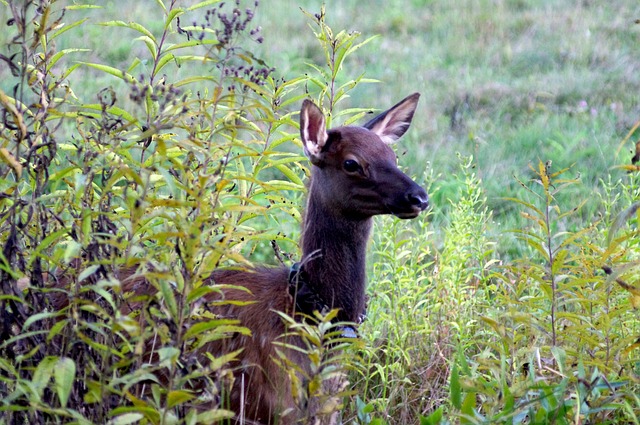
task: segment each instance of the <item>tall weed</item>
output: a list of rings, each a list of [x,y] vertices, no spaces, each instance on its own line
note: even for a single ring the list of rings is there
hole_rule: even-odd
[[[478,179],[473,172],[473,160],[460,157],[459,189],[451,206],[453,212],[447,227],[443,231],[445,242],[441,248],[434,247],[432,239],[434,232],[430,227],[431,214],[408,228],[405,223],[393,218],[379,220],[375,236],[373,271],[368,317],[363,328],[364,338],[369,341],[361,355],[364,363],[360,371],[362,375],[357,383],[365,400],[357,404],[359,423],[389,423],[393,424],[416,423],[422,415],[423,422],[443,414],[442,406],[448,398],[447,386],[452,358],[458,348],[470,343],[469,336],[478,325],[478,307],[486,290],[487,276],[493,263],[492,245],[486,235],[491,216],[485,205],[485,198]],[[427,175],[425,180],[434,181],[434,175]]]
[[[5,423],[216,423],[231,417],[224,404],[232,376],[229,364],[234,354],[204,360],[195,353],[205,342],[245,330],[235,322],[214,317],[201,306],[202,297],[218,288],[204,284],[211,270],[222,265],[247,265],[250,260],[273,263],[298,257],[296,237],[307,166],[296,136],[295,111],[303,98],[313,97],[329,118],[349,125],[370,112],[368,108],[341,108],[355,86],[375,80],[346,72],[349,57],[373,39],[327,26],[324,7],[318,14],[304,12],[326,65],[309,64],[305,73],[285,81],[254,52],[264,37],[254,23],[257,3],[156,1],[149,11],[161,25],[116,18],[98,24],[136,46],[117,63],[106,61],[115,55],[89,53],[74,36],[95,27],[91,20],[94,7],[51,1],[0,1],[9,15],[10,45],[2,47],[0,60],[11,73],[0,92],[0,315],[0,410]],[[576,199],[578,179],[564,177],[575,169],[554,170],[551,163],[537,163],[530,181],[516,179],[512,199],[499,201],[528,225],[513,230],[521,243],[507,258],[497,241],[486,183],[476,175],[473,158],[459,157],[460,170],[452,176],[425,176],[441,201],[438,230],[429,223],[434,214],[410,225],[388,216],[376,221],[368,317],[361,329],[362,340],[354,344],[342,339],[330,315],[291,325],[289,331],[303,336],[315,369],[303,382],[293,381],[302,403],[318,402],[327,415],[343,410],[342,422],[367,424],[508,423],[639,423],[640,403],[637,396],[638,358],[638,180],[634,166],[625,180],[600,182],[604,190],[588,201],[600,203],[602,215],[584,218],[584,199]],[[123,269],[150,282],[149,294],[125,292]],[[294,379],[296,368],[283,355],[278,360]],[[322,392],[323,381],[339,382],[332,394]],[[344,387],[347,370],[353,386]],[[106,87],[96,87],[95,81],[109,81]]]
[[[620,261],[605,241],[606,226],[603,220],[595,220],[582,229],[569,229],[566,225],[571,215],[579,212],[581,201],[567,207],[556,202],[558,192],[568,190],[579,181],[562,177],[571,170],[552,171],[550,162],[540,162],[535,170],[536,178],[529,182],[520,182],[523,191],[529,195],[511,199],[522,207],[522,214],[532,225],[515,231],[531,248],[531,255],[499,269],[490,276],[495,290],[485,301],[487,306],[481,318],[487,328],[477,346],[478,352],[471,356],[459,354],[456,358],[450,379],[451,403],[462,423],[600,423],[619,423],[630,418],[620,408],[634,388],[625,377],[633,361],[628,357],[634,338],[627,332],[629,323],[636,323],[626,298],[615,287],[603,271],[610,262]]]
[[[12,70],[11,93],[0,92],[3,123],[0,140],[2,158],[0,222],[0,276],[3,323],[0,350],[2,409],[8,422],[91,422],[212,423],[232,416],[224,407],[231,376],[228,364],[234,353],[204,361],[195,354],[204,343],[243,330],[235,321],[214,317],[201,307],[203,296],[219,289],[204,283],[213,269],[223,264],[248,264],[247,253],[266,258],[273,245],[280,254],[279,243],[295,251],[295,241],[278,224],[300,218],[300,211],[288,200],[300,198],[306,166],[291,128],[296,126],[290,109],[308,95],[305,86],[332,110],[363,77],[337,85],[344,59],[366,42],[356,43],[358,33],[334,33],[324,22],[324,11],[316,17],[309,15],[328,56],[329,71],[317,66],[306,76],[286,81],[273,76],[273,69],[252,54],[251,43],[263,42],[259,29],[252,23],[258,2],[243,10],[238,3],[161,1],[150,11],[165,23],[152,29],[134,21],[110,20],[99,25],[116,29],[143,48],[124,69],[106,63],[70,60],[86,52],[80,48],[56,50],[57,37],[92,25],[86,18],[73,19],[75,13],[90,12],[93,7],[31,1],[8,2],[14,35],[8,52],[0,58]],[[73,75],[103,74],[111,78],[113,84],[94,93],[85,93]],[[138,279],[149,285],[147,291],[125,291],[124,282]],[[341,119],[363,116],[364,110],[342,112]]]

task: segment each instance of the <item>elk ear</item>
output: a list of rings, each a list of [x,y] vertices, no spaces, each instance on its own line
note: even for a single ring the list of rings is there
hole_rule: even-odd
[[[313,163],[320,161],[321,152],[325,145],[328,138],[326,130],[325,118],[320,108],[315,105],[312,101],[305,99],[302,106],[300,114],[300,133],[304,148],[305,153]]]
[[[384,143],[389,144],[396,142],[406,131],[409,127],[415,112],[420,95],[419,93],[413,93],[388,110],[382,113],[365,124],[364,127],[370,130],[378,135]]]

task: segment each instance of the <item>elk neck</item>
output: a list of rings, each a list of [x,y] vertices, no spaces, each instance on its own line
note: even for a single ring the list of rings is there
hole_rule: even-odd
[[[314,189],[314,182],[312,178],[309,190],[302,235],[302,261],[310,287],[329,308],[339,308],[338,320],[357,322],[365,312],[366,262],[366,246],[372,229],[372,218],[347,218],[342,214],[329,208],[323,200],[320,191]]]

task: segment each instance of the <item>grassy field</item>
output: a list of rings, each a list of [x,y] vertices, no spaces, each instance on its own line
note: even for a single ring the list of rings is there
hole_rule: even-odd
[[[360,31],[362,38],[377,37],[346,62],[342,74],[344,81],[362,74],[381,82],[359,86],[341,107],[384,108],[415,90],[423,95],[413,127],[399,148],[403,163],[414,176],[432,171],[431,192],[435,222],[446,221],[449,202],[455,202],[459,187],[453,175],[460,165],[456,153],[474,158],[477,176],[482,180],[494,218],[496,236],[504,236],[503,231],[521,224],[505,197],[514,196],[519,186],[514,176],[526,182],[531,176],[529,165],[552,159],[554,170],[572,166],[571,174],[582,181],[568,197],[590,198],[581,218],[585,220],[603,211],[592,194],[602,188],[600,179],[622,179],[625,173],[612,167],[630,162],[632,142],[620,143],[640,115],[637,94],[640,84],[640,58],[635,47],[640,27],[633,22],[640,13],[640,7],[632,1],[570,3],[559,1],[455,1],[369,1],[366,6],[350,2],[327,6],[327,21],[335,30]],[[281,75],[288,79],[309,71],[308,63],[323,65],[323,54],[301,9],[318,14],[321,1],[293,2],[277,1],[258,6],[256,20],[261,25],[264,43],[250,47]],[[73,56],[79,60],[107,63],[117,67],[129,67],[134,57],[144,53],[144,45],[125,38],[121,29],[87,25],[81,35],[75,32],[59,43],[59,49],[69,46],[91,49]],[[85,14],[95,23],[116,18],[137,21],[153,29],[161,29],[161,20],[146,13],[147,3],[139,1],[122,11],[115,2],[108,2]],[[90,91],[119,83],[100,73],[77,71],[75,76]],[[509,253],[512,241],[507,236],[501,242]]]
[[[430,167],[438,177],[433,192],[436,215],[455,193],[450,175],[458,169],[457,153],[475,158],[478,176],[484,181],[497,221],[508,220],[509,212],[500,198],[514,189],[514,175],[526,179],[529,164],[550,159],[558,169],[576,164],[572,171],[583,180],[582,196],[591,192],[615,165],[629,162],[632,143],[621,146],[622,139],[637,120],[640,59],[635,47],[640,29],[634,21],[640,13],[640,7],[634,1],[618,1],[605,5],[586,1],[577,5],[559,1],[472,1],[454,2],[393,0],[369,2],[366,7],[354,2],[327,6],[327,22],[336,30],[359,31],[363,38],[377,36],[345,64],[342,76],[344,80],[363,74],[381,82],[360,86],[342,107],[384,108],[413,91],[422,93],[421,106],[410,133],[400,149],[409,153],[403,161],[415,175]],[[323,55],[301,10],[319,13],[321,1],[279,1],[258,6],[256,20],[261,25],[264,44],[251,46],[279,75],[289,78],[309,71],[308,63],[323,64]],[[87,25],[81,34],[74,33],[58,44],[60,49],[73,46],[91,50],[75,54],[78,60],[108,63],[117,67],[128,67],[135,56],[145,52],[143,44],[123,38],[121,29]],[[99,9],[84,13],[95,23],[112,19],[134,20],[158,31],[162,20],[143,12],[150,6],[141,1],[122,11],[115,2],[107,2]],[[79,71],[75,77],[89,90],[118,83],[96,71],[89,76]],[[623,176],[623,172],[612,172],[614,180]],[[1,18],[8,19],[5,9]]]
[[[639,30],[634,21],[640,12],[636,2],[617,2],[605,5],[594,2],[511,1],[428,2],[392,1],[372,3],[367,14],[356,4],[335,10],[328,8],[328,21],[337,28],[356,29],[366,36],[380,34],[346,69],[347,76],[364,72],[382,83],[359,89],[352,98],[352,104],[384,107],[410,91],[422,92],[421,107],[413,129],[400,148],[410,153],[403,162],[417,175],[427,168],[432,168],[435,176],[431,193],[436,221],[447,220],[448,203],[456,199],[456,181],[452,176],[458,169],[457,153],[474,157],[478,177],[482,179],[498,232],[520,224],[510,204],[501,198],[515,195],[519,187],[513,176],[525,181],[531,177],[530,164],[551,159],[556,170],[574,165],[570,173],[582,181],[568,197],[591,198],[582,218],[587,219],[602,211],[592,193],[601,189],[600,180],[624,178],[624,172],[611,168],[629,161],[632,142],[620,149],[622,139],[638,118],[639,57],[635,48]],[[286,72],[301,72],[301,58],[321,59],[308,50],[309,42],[296,41],[292,47],[275,42],[264,51],[276,66],[283,64]],[[265,31],[268,35],[269,22],[278,22],[278,34],[304,34],[304,26],[292,5],[274,9],[286,16],[293,10],[293,17],[285,19],[263,15]],[[316,3],[301,5],[310,10],[319,9]]]
[[[640,401],[636,393],[639,376],[637,293],[616,287],[615,278],[635,283],[639,252],[636,221],[619,240],[607,236],[616,215],[636,202],[640,191],[637,177],[621,166],[630,165],[638,135],[628,136],[640,118],[640,24],[640,3],[631,0],[570,2],[557,0],[373,0],[366,2],[334,2],[326,5],[326,21],[336,33],[343,30],[361,32],[360,40],[373,39],[347,58],[337,79],[340,84],[363,75],[379,82],[360,84],[336,107],[385,109],[414,91],[423,94],[413,124],[396,148],[401,166],[430,190],[431,213],[411,224],[386,217],[377,221],[369,268],[371,297],[368,318],[362,329],[364,343],[351,365],[353,390],[346,398],[343,423],[365,424],[508,423],[640,423]],[[154,64],[139,33],[122,27],[96,25],[107,20],[136,21],[157,35],[163,32],[164,18],[153,0],[122,3],[115,1],[94,2],[99,8],[66,12],[75,20],[87,17],[88,21],[58,38],[56,49],[88,49],[67,54],[64,67],[78,61],[104,64],[148,76]],[[321,1],[263,0],[255,11],[263,43],[242,39],[243,47],[275,69],[273,76],[289,81],[314,71],[308,64],[326,67],[324,52],[313,31],[317,29],[301,9],[313,14],[321,12]],[[129,93],[131,87],[112,75],[87,66],[78,68],[68,77],[75,96],[91,103],[102,88],[111,87],[124,110],[137,108]],[[303,196],[300,190],[283,191],[295,205],[282,207],[258,225],[264,230],[281,231],[295,241]],[[266,237],[236,250],[254,261],[276,262]],[[11,96],[14,82],[7,67],[0,67],[0,89]],[[173,81],[202,71],[186,64],[165,77]],[[68,140],[78,137],[72,124],[57,129]],[[9,9],[0,1],[0,23],[9,21]],[[297,256],[295,242],[282,240],[283,249]],[[0,46],[7,46],[11,31],[1,31]],[[619,271],[605,276],[603,265],[619,266]],[[286,106],[289,112],[298,111],[300,101]],[[292,153],[297,147],[284,144],[281,150]],[[297,131],[286,124],[283,133]],[[303,164],[294,170],[302,177]],[[568,168],[560,177],[552,173]]]
[[[606,6],[587,1],[577,5],[564,2],[527,1],[419,2],[371,2],[365,13],[358,4],[341,5],[339,9],[327,8],[327,21],[336,28],[360,31],[365,36],[380,35],[345,66],[348,77],[364,72],[382,83],[362,88],[352,96],[352,103],[382,107],[408,92],[419,91],[423,94],[422,106],[410,142],[418,164],[428,160],[438,172],[450,171],[456,152],[477,157],[479,174],[493,190],[507,187],[512,175],[526,172],[528,162],[552,156],[562,167],[576,163],[587,184],[592,185],[615,163],[619,142],[637,118],[638,57],[634,47],[639,30],[634,21],[640,11],[634,2],[615,2]],[[266,37],[264,56],[286,76],[305,71],[304,62],[323,61],[296,5],[310,11],[319,11],[319,2],[297,2],[263,10],[260,16]],[[287,34],[297,34],[290,43],[279,43]]]

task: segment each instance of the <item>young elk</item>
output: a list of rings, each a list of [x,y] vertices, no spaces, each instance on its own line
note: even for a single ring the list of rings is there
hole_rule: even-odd
[[[246,287],[250,291],[226,290],[224,298],[252,302],[247,305],[215,307],[215,312],[224,317],[236,318],[252,332],[250,336],[238,335],[222,343],[216,341],[204,348],[210,352],[243,349],[238,360],[235,383],[230,397],[231,409],[242,413],[247,423],[287,424],[295,422],[298,417],[289,379],[272,359],[277,357],[274,343],[285,331],[285,324],[276,312],[312,314],[314,310],[339,309],[337,320],[358,323],[365,311],[365,268],[366,246],[372,227],[372,216],[380,214],[392,214],[403,219],[416,218],[428,205],[428,193],[397,168],[395,152],[388,146],[402,136],[409,127],[420,95],[416,92],[361,127],[349,126],[326,130],[323,112],[309,100],[304,101],[300,114],[300,133],[305,153],[311,161],[312,169],[302,235],[302,261],[291,268],[258,268],[250,270],[218,270],[211,275],[214,283]],[[309,371],[310,361],[304,354],[291,350],[286,354],[304,370]],[[287,342],[304,347],[303,341],[294,339]]]

